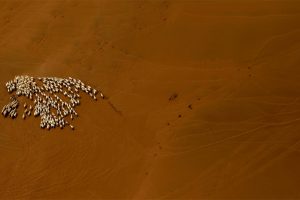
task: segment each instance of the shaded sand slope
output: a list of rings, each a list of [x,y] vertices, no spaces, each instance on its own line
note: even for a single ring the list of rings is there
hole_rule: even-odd
[[[130,198],[138,199],[151,198],[291,198],[300,197],[299,187],[300,181],[300,124],[300,56],[300,1],[294,1],[190,1],[74,1],[2,1],[0,9],[0,82],[4,87],[4,83],[18,74],[38,76],[74,76],[101,90],[109,97],[105,100],[94,102],[86,96],[78,110],[80,118],[75,121],[76,131],[66,130],[43,131],[39,129],[38,119],[31,118],[25,121],[0,118],[0,198],[8,199],[19,198],[73,199]],[[0,91],[0,104],[4,105],[9,97],[3,87]]]

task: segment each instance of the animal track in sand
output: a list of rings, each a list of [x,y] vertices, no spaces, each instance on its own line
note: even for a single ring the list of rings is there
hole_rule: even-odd
[[[6,84],[7,91],[10,93],[16,92],[10,98],[10,102],[2,108],[2,115],[6,117],[16,118],[18,114],[17,110],[19,106],[19,102],[18,97],[25,96],[33,102],[33,106],[24,103],[23,107],[25,108],[22,118],[24,119],[32,114],[36,117],[41,117],[40,126],[41,128],[45,128],[49,129],[57,127],[63,128],[68,125],[72,130],[75,127],[69,123],[65,118],[70,117],[72,121],[78,115],[74,108],[80,104],[80,91],[84,92],[95,100],[97,100],[96,96],[98,92],[97,90],[77,79],[72,78],[42,77],[36,77],[26,76],[17,76],[12,80],[8,81]],[[104,95],[100,92],[101,99],[105,99]]]

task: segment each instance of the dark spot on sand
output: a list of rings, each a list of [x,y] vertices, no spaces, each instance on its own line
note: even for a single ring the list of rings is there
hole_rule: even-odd
[[[120,115],[123,116],[122,112],[116,108],[114,104],[109,101],[108,102],[108,103],[115,112]]]
[[[180,114],[179,113],[178,118],[181,118],[183,116]]]
[[[169,98],[169,101],[174,101],[178,96],[178,94],[177,93],[173,93]]]
[[[192,110],[192,104],[190,104],[189,103],[188,108]]]

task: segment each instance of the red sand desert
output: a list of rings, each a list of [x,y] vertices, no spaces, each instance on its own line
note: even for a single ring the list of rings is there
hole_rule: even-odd
[[[300,0],[254,0],[178,1],[72,0],[28,0],[0,1],[0,104],[2,108],[8,101],[9,97],[4,84],[17,75],[71,77],[79,79],[102,91],[109,98],[95,102],[83,95],[83,102],[77,110],[80,116],[74,121],[75,131],[70,129],[45,131],[39,128],[39,120],[33,117],[23,120],[20,116],[14,120],[0,116],[0,199],[185,199],[300,198]]]

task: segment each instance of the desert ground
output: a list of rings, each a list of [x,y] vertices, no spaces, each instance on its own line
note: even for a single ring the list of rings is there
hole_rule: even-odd
[[[39,119],[33,117],[23,120],[20,116],[14,120],[0,116],[0,199],[244,199],[283,199],[300,198],[300,1],[294,0],[217,0],[213,1],[139,0],[0,0],[0,108],[8,102],[10,95],[6,92],[5,83],[18,75],[66,77],[71,76],[79,79],[102,91],[108,99],[93,101],[83,94],[83,102],[78,108],[79,117],[74,122],[76,129],[57,129],[48,131],[39,128]]]

